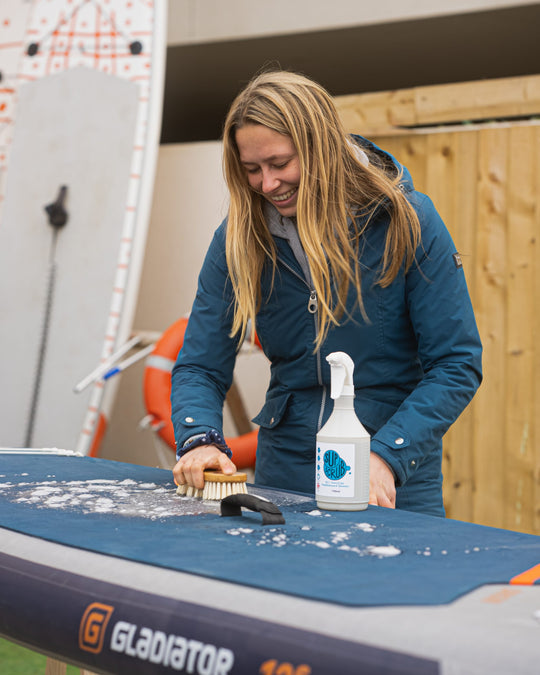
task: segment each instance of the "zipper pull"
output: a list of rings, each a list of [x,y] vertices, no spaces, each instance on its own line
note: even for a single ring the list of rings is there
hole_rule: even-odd
[[[315,290],[311,290],[310,297],[308,303],[308,311],[313,314],[317,313],[318,306],[317,295]]]

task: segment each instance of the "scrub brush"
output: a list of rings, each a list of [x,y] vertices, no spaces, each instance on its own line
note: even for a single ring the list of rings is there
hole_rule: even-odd
[[[235,494],[247,494],[247,474],[241,472],[237,472],[231,475],[227,475],[216,471],[205,471],[204,474],[205,483],[204,488],[200,489],[186,485],[179,485],[176,491],[178,495],[199,498],[205,500],[220,500],[228,496]]]

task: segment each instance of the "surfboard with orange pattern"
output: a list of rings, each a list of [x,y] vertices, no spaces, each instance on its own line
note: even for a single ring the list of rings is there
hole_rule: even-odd
[[[160,130],[166,42],[166,0],[3,0],[0,9],[0,274],[0,383],[3,391],[0,409],[0,445],[12,447],[60,447],[94,455],[114,399],[115,382],[98,382],[78,394],[73,387],[128,339],[131,331],[148,224]]]

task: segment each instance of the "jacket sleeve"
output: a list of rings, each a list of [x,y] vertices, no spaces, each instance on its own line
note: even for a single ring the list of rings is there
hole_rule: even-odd
[[[228,276],[225,254],[225,223],[216,232],[206,255],[198,280],[198,286],[184,338],[184,342],[172,372],[171,387],[171,414],[177,446],[181,447],[190,436],[214,429],[222,434],[224,398],[231,384],[237,349],[238,341],[230,337],[232,318],[232,289]]]
[[[403,485],[420,466],[424,457],[439,446],[443,435],[471,400],[482,379],[481,364],[482,348],[461,263],[449,233],[429,198],[416,192],[413,197],[422,228],[422,242],[417,253],[417,261],[406,274],[405,290],[410,320],[418,345],[418,355],[423,371],[423,378],[388,421],[372,438],[371,449],[387,461],[395,472],[397,485]]]

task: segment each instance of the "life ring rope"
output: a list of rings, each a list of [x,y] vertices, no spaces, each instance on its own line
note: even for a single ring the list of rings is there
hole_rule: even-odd
[[[146,359],[143,384],[145,406],[148,414],[145,418],[146,424],[176,453],[176,447],[171,416],[170,394],[171,390],[171,374],[178,354],[183,345],[184,334],[189,320],[183,317],[166,329],[155,345],[151,355]],[[258,431],[256,429],[236,437],[226,437],[226,441],[233,453],[233,461],[239,469],[253,467],[255,463]],[[260,342],[255,338],[255,344],[260,347]]]

